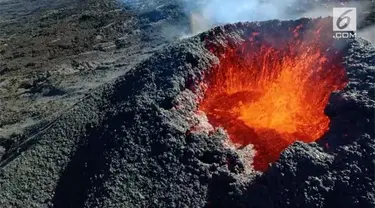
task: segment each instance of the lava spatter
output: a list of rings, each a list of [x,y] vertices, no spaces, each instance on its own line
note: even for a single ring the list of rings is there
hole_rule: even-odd
[[[295,28],[291,28],[285,38],[277,44],[264,35],[263,40],[261,32],[252,32],[247,40],[236,46],[228,46],[219,56],[220,64],[208,74],[205,82],[208,84],[204,97],[200,104],[200,110],[205,112],[211,124],[224,127],[227,131],[232,142],[245,146],[252,143],[257,152],[253,164],[255,169],[263,171],[267,169],[269,163],[277,160],[281,151],[297,140],[308,142],[315,141],[329,129],[329,118],[323,113],[331,92],[345,88],[347,83],[345,70],[341,64],[339,53],[330,48],[333,41],[319,35],[324,28],[317,24],[310,38],[302,33],[303,25],[299,25]]]

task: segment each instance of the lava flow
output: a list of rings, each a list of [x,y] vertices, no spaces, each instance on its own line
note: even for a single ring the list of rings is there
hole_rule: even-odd
[[[283,43],[276,46],[269,41],[264,41],[259,33],[254,33],[239,46],[233,47],[228,46],[220,56],[220,65],[211,72],[206,81],[207,87],[204,98],[200,104],[200,110],[206,113],[210,123],[216,126],[221,126],[227,131],[232,142],[240,146],[245,146],[252,143],[256,152],[253,165],[255,169],[263,171],[267,169],[269,163],[277,160],[281,151],[297,140],[308,142],[315,141],[329,129],[329,119],[324,113],[324,109],[328,102],[329,95],[334,91],[343,89],[347,83],[345,70],[340,63],[341,58],[338,52],[330,49],[326,41],[320,40],[318,35],[308,41],[299,37],[298,31],[302,26],[289,30],[290,34]],[[316,30],[317,34],[321,30]]]

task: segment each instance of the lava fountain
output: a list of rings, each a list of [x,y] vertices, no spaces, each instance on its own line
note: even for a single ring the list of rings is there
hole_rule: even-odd
[[[249,32],[247,38],[238,43],[228,40],[224,48],[216,48],[210,44],[206,44],[213,54],[219,57],[220,64],[208,73],[204,82],[205,94],[200,104],[200,110],[206,113],[209,121],[213,126],[222,127],[226,130],[232,143],[236,144],[239,148],[252,144],[256,152],[253,165],[256,170],[265,171],[269,163],[277,160],[281,151],[297,140],[308,142],[316,141],[328,130],[330,119],[323,113],[330,94],[334,91],[342,89],[347,85],[346,71],[341,64],[341,57],[339,51],[331,47],[334,41],[330,35],[326,35],[331,28],[324,22],[320,22],[309,28],[305,25],[298,25],[278,33],[271,34],[256,30]]]

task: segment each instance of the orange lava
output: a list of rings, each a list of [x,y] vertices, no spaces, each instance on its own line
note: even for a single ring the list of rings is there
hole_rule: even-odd
[[[253,144],[256,151],[253,165],[255,169],[263,171],[267,169],[269,163],[277,160],[281,151],[297,140],[308,142],[315,141],[328,130],[329,118],[323,113],[331,92],[344,88],[347,82],[344,68],[340,64],[340,58],[337,52],[325,50],[329,47],[318,43],[319,40],[303,41],[298,39],[297,31],[302,27],[298,26],[297,28],[290,30],[290,39],[285,42],[282,47],[277,47],[271,44],[265,44],[261,40],[257,41],[255,36],[263,35],[256,33],[240,46],[236,47],[228,47],[220,57],[220,65],[210,73],[205,96],[200,105],[200,110],[205,112],[211,124],[224,127],[227,131],[232,142],[242,146]]]

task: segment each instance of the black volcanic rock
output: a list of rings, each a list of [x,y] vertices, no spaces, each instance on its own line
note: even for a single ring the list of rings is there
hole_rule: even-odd
[[[302,19],[288,22],[273,21],[252,23],[241,23],[219,27],[195,37],[178,42],[159,51],[124,75],[112,82],[95,89],[80,102],[41,129],[38,133],[31,135],[15,150],[3,156],[0,166],[0,205],[6,207],[175,207],[373,207],[374,203],[374,131],[374,97],[368,94],[373,93],[374,63],[375,49],[362,39],[346,41],[344,62],[350,83],[344,90],[333,94],[326,110],[331,119],[331,128],[319,142],[308,144],[297,142],[284,151],[279,159],[263,175],[247,168],[240,151],[226,146],[227,136],[221,129],[209,132],[193,130],[198,118],[195,112],[202,92],[199,85],[208,69],[219,63],[217,57],[206,48],[205,40],[215,40],[218,48],[225,47],[223,39],[229,37],[234,45],[244,39],[250,31],[265,30],[282,36],[284,25],[294,27],[302,23],[311,24],[318,20]]]

